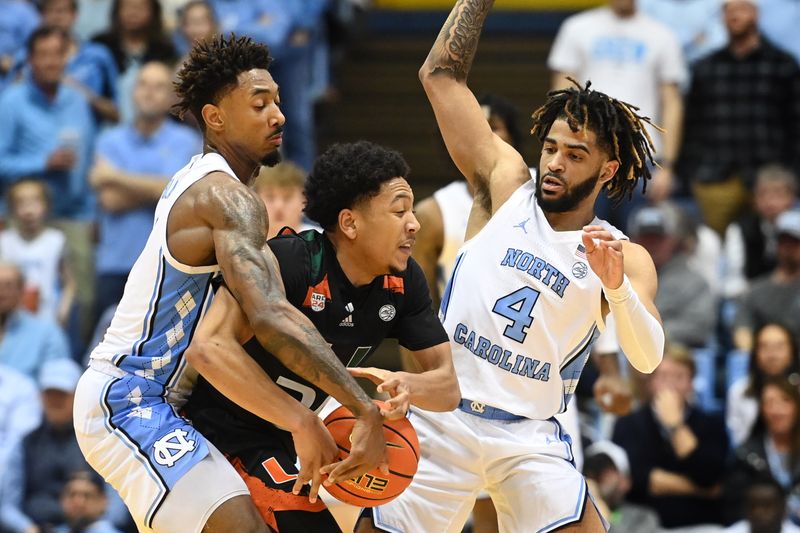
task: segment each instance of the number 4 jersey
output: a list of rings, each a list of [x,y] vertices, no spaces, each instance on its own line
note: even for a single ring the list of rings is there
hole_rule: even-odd
[[[356,287],[351,284],[340,267],[332,244],[325,235],[312,230],[296,234],[290,230],[284,230],[281,235],[268,242],[278,261],[288,300],[311,320],[345,366],[361,366],[385,338],[397,338],[401,345],[413,351],[425,349],[446,342],[447,337],[432,307],[427,283],[420,267],[410,258],[406,272],[378,277],[366,286]],[[197,428],[224,453],[236,455],[249,448],[263,445],[266,435],[276,435],[275,427],[231,402],[200,378],[187,407],[187,413]],[[327,397],[326,393],[289,370],[253,338],[244,347],[276,383],[312,410],[318,410]],[[291,436],[280,430],[282,440],[291,446]]]
[[[555,231],[549,224],[535,197],[535,182],[531,180],[514,192],[479,233],[462,246],[442,301],[440,317],[451,340],[455,366],[463,398],[533,419],[547,419],[564,410],[574,391],[593,342],[604,326],[601,310],[601,282],[589,266],[581,237],[582,231]],[[618,239],[626,238],[621,232],[606,222],[595,218],[592,224],[602,225]]]

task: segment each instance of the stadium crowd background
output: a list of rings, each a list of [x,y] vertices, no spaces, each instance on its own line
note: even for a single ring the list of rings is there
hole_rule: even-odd
[[[499,0],[484,33],[470,84],[477,94],[487,94],[487,120],[505,129],[533,168],[538,164],[537,149],[527,134],[527,115],[568,75],[639,107],[668,130],[656,135],[660,165],[646,194],[637,194],[625,209],[601,202],[598,211],[652,253],[661,284],[657,301],[669,340],[664,363],[650,378],[626,366],[612,337],[601,339],[579,385],[580,435],[573,436],[584,471],[615,531],[714,530],[733,524],[731,531],[765,530],[785,513],[784,532],[800,525],[800,215],[797,205],[800,164],[800,3],[796,0]],[[0,184],[4,230],[0,234],[0,533],[133,531],[123,505],[85,465],[72,431],[72,393],[89,352],[102,335],[151,226],[153,208],[167,179],[202,148],[196,127],[170,116],[173,78],[192,41],[222,31],[248,35],[270,46],[287,124],[283,148],[285,163],[261,174],[256,185],[269,210],[273,233],[283,225],[314,227],[302,214],[302,184],[316,153],[330,143],[365,138],[403,151],[411,166],[418,201],[457,178],[415,75],[452,0],[241,0],[0,0]],[[402,364],[395,346],[386,346],[376,363],[396,368]]]

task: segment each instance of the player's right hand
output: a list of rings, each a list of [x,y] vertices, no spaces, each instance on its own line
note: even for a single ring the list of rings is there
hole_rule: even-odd
[[[350,456],[338,463],[325,466],[320,470],[323,475],[327,474],[328,478],[324,481],[324,485],[328,486],[339,482],[355,478],[376,468],[380,468],[384,473],[389,474],[388,461],[386,455],[386,443],[383,428],[383,418],[374,403],[372,407],[356,418],[350,438],[351,442]]]
[[[296,496],[299,492],[306,483],[311,483],[309,498],[310,503],[315,503],[317,499],[319,490],[323,477],[320,471],[322,467],[335,461],[338,455],[338,448],[331,434],[327,429],[321,419],[311,411],[297,430],[291,433],[300,465],[300,469],[292,491]]]

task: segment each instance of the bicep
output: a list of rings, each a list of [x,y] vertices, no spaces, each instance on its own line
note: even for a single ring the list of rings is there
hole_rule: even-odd
[[[443,342],[425,349],[413,351],[412,354],[423,371],[428,371],[440,368],[453,368],[451,351],[449,342]]]
[[[520,184],[515,181],[517,176],[495,172],[502,166],[508,166],[510,161],[525,166],[521,155],[513,148],[493,133],[483,110],[474,95],[466,85],[443,75],[429,74],[423,76],[423,85],[433,108],[439,127],[451,158],[474,189],[491,189],[493,197],[496,190],[501,191],[505,189],[504,183],[509,181],[515,183],[514,190]]]

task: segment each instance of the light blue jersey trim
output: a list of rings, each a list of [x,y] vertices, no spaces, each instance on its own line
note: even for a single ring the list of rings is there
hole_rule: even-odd
[[[461,267],[462,261],[466,254],[466,252],[462,252],[456,259],[452,274],[446,285],[440,308],[440,321],[444,322],[445,320],[456,279]]]
[[[559,411],[560,413],[565,411],[570,400],[574,394],[574,390],[578,383],[568,385],[567,381],[578,381],[590,353],[592,345],[599,335],[599,329],[594,322],[588,333],[580,342],[577,347],[573,349],[567,357],[559,370],[563,385],[561,404]],[[567,392],[568,387],[572,392]]]
[[[581,492],[573,514],[567,517],[563,518],[544,527],[539,529],[537,533],[545,533],[580,520],[586,501],[587,488],[585,479],[581,485]]]

